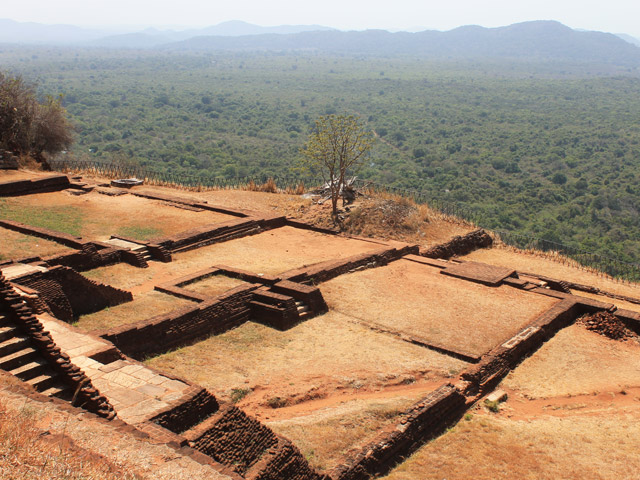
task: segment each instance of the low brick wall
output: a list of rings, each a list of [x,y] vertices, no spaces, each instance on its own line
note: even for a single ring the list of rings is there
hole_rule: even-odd
[[[46,272],[40,272],[13,279],[13,283],[30,288],[37,291],[40,297],[47,305],[55,316],[61,320],[71,322],[80,315],[92,313],[108,307],[115,306],[132,300],[133,298],[130,292],[90,280],[70,268],[58,266],[50,269]]]
[[[67,176],[58,174],[42,178],[27,180],[21,180],[6,182],[0,182],[0,197],[7,196],[16,196],[64,190],[70,187],[70,182]]]
[[[240,287],[214,299],[177,310],[164,315],[157,316],[138,323],[123,326],[101,332],[93,332],[113,343],[125,354],[134,358],[140,359],[150,355],[160,354],[174,348],[189,344],[213,334],[220,334],[249,320],[250,316],[249,302],[254,292],[261,285],[249,285]]]
[[[160,246],[172,253],[185,251],[254,234],[262,232],[263,230],[258,222],[252,219],[242,219],[216,224],[207,225],[179,233],[169,237],[153,239],[150,243]]]
[[[479,363],[469,368],[461,374],[461,380],[468,382],[466,395],[480,395],[492,389],[507,373],[521,362],[524,358],[537,350],[546,341],[561,329],[569,325],[583,310],[582,306],[572,298],[568,298],[556,304],[513,337],[507,340],[484,355]]]
[[[283,331],[292,327],[300,321],[300,318],[295,301],[293,297],[272,292],[264,288],[255,291],[252,301],[250,302],[251,312],[251,318],[255,321],[277,329]]]
[[[86,374],[71,362],[69,357],[58,348],[49,332],[45,331],[41,322],[36,318],[31,310],[14,291],[10,284],[0,272],[0,306],[18,326],[24,334],[28,336],[32,345],[55,371],[59,374],[61,380],[71,386],[75,394],[76,404],[80,405],[87,410],[109,419],[115,418],[115,411],[109,402],[92,384]]]
[[[310,310],[315,314],[326,312],[328,307],[320,291],[317,287],[310,286],[299,283],[284,280],[274,284],[271,288],[271,292],[287,295],[308,305]]]
[[[84,242],[81,237],[76,237],[65,233],[59,232],[44,228],[31,226],[23,223],[7,220],[0,220],[0,227],[48,240],[76,249],[82,249]]]
[[[181,434],[208,418],[219,410],[218,399],[204,388],[194,387],[190,393],[188,398],[183,397],[176,401],[176,404],[158,415],[150,419],[150,421],[176,434]]]
[[[462,236],[456,236],[446,243],[429,248],[420,252],[420,255],[430,258],[442,258],[447,259],[454,256],[465,255],[479,248],[486,248],[492,245],[493,241],[490,235],[486,233],[483,229],[479,229]]]
[[[0,151],[0,170],[10,170],[8,169],[16,170],[19,168],[18,157],[12,154],[12,152],[6,151]]]
[[[614,315],[625,323],[625,326],[640,336],[640,313],[629,310],[619,309],[614,312]]]
[[[386,265],[390,262],[401,258],[405,255],[418,253],[418,246],[408,246],[399,249],[393,248],[377,250],[372,253],[366,253],[360,254],[336,261],[329,261],[316,264],[308,267],[292,270],[283,274],[281,278],[294,282],[308,282],[319,283],[324,282],[341,275],[352,271]]]
[[[251,216],[253,212],[247,210],[237,209],[231,209],[221,206],[208,204],[207,202],[199,202],[195,200],[154,192],[140,191],[130,192],[135,196],[154,200],[158,200],[174,204],[189,206],[195,209],[206,210],[243,218]]]
[[[121,254],[123,249],[113,247],[97,249],[95,243],[87,243],[82,246],[82,250],[71,253],[46,257],[41,260],[49,266],[64,266],[69,267],[77,271],[85,271],[104,266],[119,263],[123,261]]]
[[[466,398],[456,387],[450,384],[445,384],[415,404],[402,415],[400,421],[395,425],[386,429],[377,436],[375,440],[356,452],[349,453],[345,462],[328,473],[332,480],[365,480],[386,473],[401,460],[413,452],[431,438],[442,432],[445,428],[459,417],[466,408]]]

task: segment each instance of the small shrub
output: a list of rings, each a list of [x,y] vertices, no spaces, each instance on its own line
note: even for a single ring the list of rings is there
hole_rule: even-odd
[[[305,193],[305,187],[304,182],[301,182],[294,186],[287,187],[286,192],[288,194],[297,195],[301,195]]]
[[[490,411],[494,413],[498,413],[500,411],[499,402],[497,401],[493,401],[485,400],[484,404],[486,408]]]
[[[285,407],[288,403],[286,399],[276,396],[272,397],[267,400],[267,404],[270,408],[275,409],[281,408]]]
[[[270,177],[263,185],[259,187],[260,192],[273,193],[277,193],[278,189],[274,179]]]
[[[252,391],[250,388],[233,388],[231,391],[230,397],[230,401],[235,404],[242,400],[245,397]]]

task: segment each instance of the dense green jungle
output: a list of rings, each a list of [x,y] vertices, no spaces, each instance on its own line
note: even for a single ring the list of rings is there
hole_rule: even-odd
[[[640,78],[637,73],[591,65],[514,61],[435,61],[409,57],[331,56],[308,53],[204,53],[2,46],[0,50],[0,68],[21,75],[38,85],[39,92],[64,95],[64,104],[76,129],[76,143],[68,157],[130,163],[167,171],[226,176],[300,175],[300,150],[317,116],[332,113],[357,114],[378,137],[367,162],[358,173],[360,177],[399,187],[422,190],[439,199],[468,206],[478,212],[483,226],[538,236],[632,262],[640,261],[640,226],[638,212],[640,197]]]

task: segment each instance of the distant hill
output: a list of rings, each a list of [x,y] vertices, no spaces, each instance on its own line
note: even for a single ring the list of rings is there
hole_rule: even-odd
[[[640,39],[627,34],[620,33],[615,35],[621,38],[626,41],[637,46],[640,46]]]
[[[98,47],[204,51],[226,50],[257,51],[312,51],[322,53],[378,55],[384,56],[411,55],[439,59],[512,59],[590,63],[628,67],[640,67],[640,40],[628,35],[574,30],[556,21],[537,21],[520,23],[498,28],[486,28],[478,26],[464,26],[445,32],[429,30],[414,33],[379,30],[355,31],[341,31],[318,25],[287,25],[264,27],[240,21],[230,21],[200,29],[191,29],[182,31],[150,29],[125,34],[86,29],[68,25],[48,25],[0,20],[0,43],[94,46]]]
[[[42,44],[59,45],[83,43],[91,41],[106,35],[105,31],[93,30],[70,25],[47,25],[29,22],[18,22],[7,19],[0,19],[0,43],[35,44]]]
[[[266,34],[293,34],[312,31],[336,31],[335,29],[319,25],[284,25],[268,27],[256,25],[241,21],[234,21],[221,22],[218,25],[199,30],[189,30],[190,36],[205,35],[238,36]]]
[[[406,54],[440,58],[508,58],[589,62],[635,66],[640,66],[640,49],[615,35],[609,33],[576,31],[556,21],[532,21],[496,28],[486,28],[478,26],[466,26],[443,32],[429,30],[415,33],[402,32],[392,33],[382,30],[352,31],[316,31],[285,35],[267,34],[235,37],[201,36],[163,46],[167,49],[204,50],[273,50],[286,51],[305,50],[329,53],[393,55]]]
[[[333,29],[318,25],[286,25],[267,27],[255,25],[240,21],[228,21],[217,25],[199,29],[192,29],[181,31],[163,31],[155,29],[148,29],[141,32],[109,36],[93,41],[91,45],[98,46],[132,48],[149,48],[202,36],[217,36],[228,37],[249,36],[267,34],[274,34],[285,35],[313,31],[332,31]]]
[[[51,25],[29,22],[18,22],[7,19],[0,19],[0,43],[24,44],[71,45],[83,46],[87,45],[117,48],[150,48],[169,43],[181,41],[200,36],[241,36],[267,34],[292,34],[311,31],[331,31],[331,28],[318,25],[284,25],[268,27],[260,26],[240,21],[230,21],[199,29],[191,29],[179,31],[171,30],[162,30],[151,28],[140,31],[124,33],[113,31],[90,29],[69,25]]]

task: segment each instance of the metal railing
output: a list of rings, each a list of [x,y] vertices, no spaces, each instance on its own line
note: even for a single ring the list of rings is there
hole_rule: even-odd
[[[92,160],[72,160],[64,159],[49,162],[53,169],[64,172],[82,172],[110,178],[134,178],[142,179],[149,184],[169,186],[177,188],[201,191],[220,189],[241,189],[251,185],[259,186],[272,179],[280,191],[293,191],[302,183],[309,185],[323,183],[316,179],[304,178],[297,176],[274,176],[268,175],[249,177],[236,177],[232,178],[202,174],[197,175],[159,170],[135,165],[124,165]],[[572,246],[528,235],[483,227],[491,231],[504,244],[523,250],[532,250],[546,252],[548,256],[561,262],[574,261],[576,266],[582,266],[605,274],[616,279],[631,282],[640,282],[640,264],[626,262]],[[481,227],[486,221],[481,211],[468,206],[438,198],[426,192],[385,185],[375,182],[357,179],[355,184],[359,189],[371,192],[385,192],[412,199],[417,203],[427,204],[430,208],[444,215],[458,218]]]

